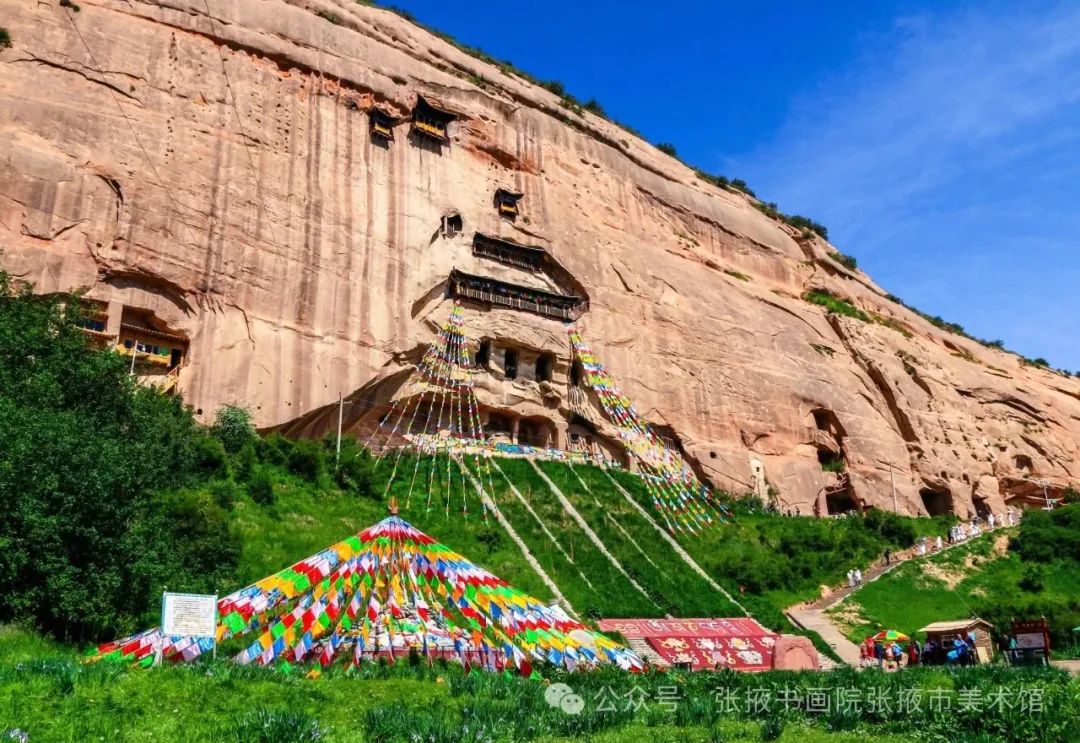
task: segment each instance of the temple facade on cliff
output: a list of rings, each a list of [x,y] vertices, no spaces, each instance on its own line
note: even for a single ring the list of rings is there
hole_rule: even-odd
[[[565,326],[573,321],[650,424],[712,485],[825,517],[872,507],[916,514],[1000,512],[1007,503],[1038,505],[1080,480],[1080,380],[1023,363],[1015,356],[940,328],[898,303],[863,272],[839,264],[831,244],[766,215],[752,196],[716,185],[622,127],[480,59],[380,8],[343,2],[339,26],[288,0],[236,0],[210,19],[198,5],[179,10],[143,2],[118,13],[83,12],[78,17],[91,57],[53,4],[17,4],[4,20],[17,47],[0,52],[0,62],[32,50],[40,64],[7,64],[0,122],[0,262],[43,293],[82,292],[95,303],[82,322],[93,339],[131,355],[134,374],[175,388],[207,420],[224,404],[245,404],[260,427],[314,436],[336,427],[340,396],[346,429],[363,436],[394,401],[409,393],[406,382],[455,301],[461,303],[473,354],[483,361],[475,389],[487,428],[510,446],[590,447],[625,459],[617,434],[573,364]],[[857,307],[862,317],[840,315],[804,299],[815,288]]]

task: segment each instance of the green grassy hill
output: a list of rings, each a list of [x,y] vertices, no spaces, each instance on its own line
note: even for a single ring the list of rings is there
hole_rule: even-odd
[[[1063,561],[1053,562],[1045,566],[1034,567],[1008,548],[1010,538],[1019,531],[1015,529],[986,535],[940,554],[908,562],[867,585],[830,610],[829,614],[855,642],[884,627],[915,635],[918,629],[932,622],[980,616],[1006,632],[1012,619],[1048,617],[1053,631],[1056,655],[1079,657],[1071,628],[1080,623],[1075,563]]]
[[[504,518],[581,617],[740,616],[744,612],[679,558],[656,528],[657,517],[643,482],[631,473],[549,462],[537,465],[601,542],[602,551],[529,461],[505,458],[493,460],[491,475],[483,478]],[[431,477],[432,460],[390,456],[371,467],[369,484],[363,495],[345,491],[324,475],[311,479],[266,459],[257,464],[273,483],[273,503],[261,505],[252,500],[235,464],[228,478],[207,483],[207,492],[231,492],[230,517],[242,544],[236,586],[254,581],[325,547],[385,517],[387,499],[396,498],[403,518],[516,586],[548,601],[555,597],[496,518],[483,519],[476,494],[461,487],[460,475],[453,476],[449,512],[446,506],[445,457],[437,464]],[[735,521],[710,528],[700,535],[681,533],[674,536],[702,569],[766,625],[790,630],[781,612],[787,605],[816,596],[820,586],[838,583],[852,566],[869,564],[885,549],[905,546],[919,533],[945,530],[945,521],[907,519],[882,513],[866,519],[822,520],[780,517],[756,512],[750,503],[734,504]],[[463,501],[469,502],[469,516],[462,515]],[[637,502],[641,510],[629,503],[624,492]],[[279,440],[273,446],[291,446]]]

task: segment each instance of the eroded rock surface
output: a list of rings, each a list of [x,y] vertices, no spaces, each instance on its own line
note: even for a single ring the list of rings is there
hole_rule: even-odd
[[[361,431],[392,394],[447,312],[446,281],[452,268],[558,292],[561,279],[487,261],[469,250],[476,231],[543,248],[589,296],[582,332],[641,412],[679,442],[698,470],[728,490],[770,492],[807,514],[863,504],[909,512],[1002,510],[1004,496],[1051,497],[1080,476],[1080,382],[1020,363],[1016,357],[941,331],[892,301],[864,274],[842,268],[828,257],[833,248],[763,216],[748,197],[703,183],[687,167],[599,117],[566,109],[556,96],[467,55],[391,13],[348,2],[82,0],[79,14],[47,2],[0,0],[14,46],[0,54],[0,238],[4,268],[47,292],[83,289],[115,312],[133,308],[169,338],[189,339],[177,381],[187,400],[209,417],[224,402],[251,407],[259,425],[316,433],[335,423],[338,395],[348,398],[347,425]],[[488,409],[554,421],[553,442],[562,446],[581,393],[571,389],[569,348],[562,322],[513,309],[470,308],[467,321],[473,337],[489,339],[497,356],[478,396]],[[422,93],[456,113],[446,147],[409,134],[409,123],[398,124],[392,143],[373,139],[366,111],[375,105],[404,118]],[[502,348],[519,348],[523,365],[544,352],[555,356],[550,380],[504,379]],[[812,287],[846,298],[879,322],[830,315],[801,297]],[[516,221],[501,217],[491,199],[499,186],[523,193]],[[446,236],[442,217],[460,214],[462,232]],[[843,457],[846,473],[829,473],[822,465]]]

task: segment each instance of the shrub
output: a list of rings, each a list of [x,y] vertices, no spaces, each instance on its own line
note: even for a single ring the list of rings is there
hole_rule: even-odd
[[[851,270],[856,270],[858,265],[856,258],[850,255],[839,252],[829,253],[829,256],[838,263]]]
[[[258,504],[266,506],[274,503],[276,499],[274,480],[268,467],[263,466],[259,466],[252,473],[248,486],[248,492],[253,501]]]
[[[194,459],[197,470],[207,477],[227,477],[228,471],[226,452],[221,442],[215,438],[203,435],[197,438],[195,444]]]
[[[236,453],[248,442],[254,438],[255,430],[251,422],[250,413],[243,407],[231,405],[224,405],[217,411],[214,425],[212,429],[214,435],[223,445],[226,451],[230,453]]]
[[[201,431],[181,399],[135,384],[123,359],[113,351],[91,348],[77,324],[80,314],[78,298],[34,297],[29,286],[15,290],[9,277],[0,271],[0,555],[0,621],[27,621],[59,636],[93,639],[128,629],[158,605],[163,576],[171,571],[170,587],[180,584],[195,590],[212,589],[215,578],[180,562],[190,534],[214,532],[213,541],[228,545],[232,536],[219,529],[223,513],[207,492],[196,505],[163,495],[166,491],[196,485],[226,468],[222,445]]]
[[[1045,570],[1042,566],[1035,564],[1030,564],[1025,567],[1023,575],[1018,584],[1021,589],[1029,593],[1041,593],[1046,589],[1045,580]]]
[[[807,301],[825,307],[829,312],[854,318],[866,322],[871,322],[871,318],[864,312],[855,307],[850,301],[835,296],[823,289],[815,289],[804,293],[803,298]]]
[[[59,4],[61,8],[62,7],[69,8],[75,12],[79,12],[81,10],[80,6],[70,0],[60,0]]]
[[[729,185],[733,188],[754,198],[756,198],[756,194],[748,185],[744,180],[737,178],[732,178]]]
[[[12,43],[10,34],[6,28],[0,27],[0,50],[12,47]]]
[[[343,25],[344,21],[342,17],[330,11],[322,10],[317,11],[317,15],[327,21],[335,25]]]
[[[231,510],[239,496],[240,488],[236,483],[231,480],[216,480],[210,484],[208,490],[213,497],[216,504],[221,508],[225,510]]]
[[[288,456],[287,465],[289,471],[311,482],[318,482],[325,476],[326,468],[325,450],[319,443],[308,439],[295,441]]]
[[[348,450],[343,446],[341,459],[335,475],[336,483],[345,491],[361,496],[375,498],[378,494],[373,484],[373,460],[369,452],[362,449]]]
[[[251,477],[255,468],[258,463],[258,458],[256,444],[254,440],[248,440],[240,449],[233,459],[233,464],[232,468],[234,476],[241,482],[248,481]]]
[[[606,112],[600,103],[594,98],[589,98],[582,106],[582,108],[600,116],[606,116]]]
[[[257,439],[256,450],[259,461],[282,466],[286,464],[294,446],[294,442],[290,439],[284,437],[276,433]]]
[[[656,148],[660,151],[668,155],[673,157],[677,157],[677,151],[674,145],[667,143],[656,143]]]
[[[911,520],[902,518],[894,512],[874,509],[865,515],[863,522],[864,526],[871,532],[877,535],[887,543],[904,548],[914,546],[917,536],[916,527]]]

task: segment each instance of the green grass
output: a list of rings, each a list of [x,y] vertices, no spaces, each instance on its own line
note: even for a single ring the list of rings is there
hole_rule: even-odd
[[[1052,669],[979,668],[950,670],[922,668],[899,674],[843,670],[830,673],[652,673],[633,675],[609,669],[590,674],[566,674],[546,669],[547,682],[480,672],[465,674],[457,665],[400,663],[389,667],[370,663],[351,671],[336,666],[315,676],[206,660],[189,666],[137,669],[107,663],[81,664],[71,651],[45,643],[29,632],[0,626],[0,731],[23,730],[31,741],[327,741],[423,741],[431,743],[466,741],[703,741],[747,741],[770,740],[831,743],[896,743],[920,740],[1045,742],[1078,739],[1080,682]],[[998,688],[1041,690],[1044,712],[1022,715],[1005,710],[958,710],[943,715],[926,708],[903,715],[864,706],[859,714],[815,713],[798,706],[785,710],[779,701],[783,693],[795,700],[815,690],[833,698],[842,689],[866,699],[872,693],[895,699],[903,692],[941,690],[955,706],[961,688],[985,693]],[[545,702],[548,681],[568,683],[586,704],[581,715],[569,715]],[[769,706],[767,711],[748,710],[742,700],[763,689]],[[661,689],[670,689],[671,707],[660,702]]]
[[[803,297],[806,301],[826,308],[829,312],[854,318],[868,323],[873,321],[870,316],[856,307],[848,300],[835,296],[824,290],[812,290],[805,293]]]

